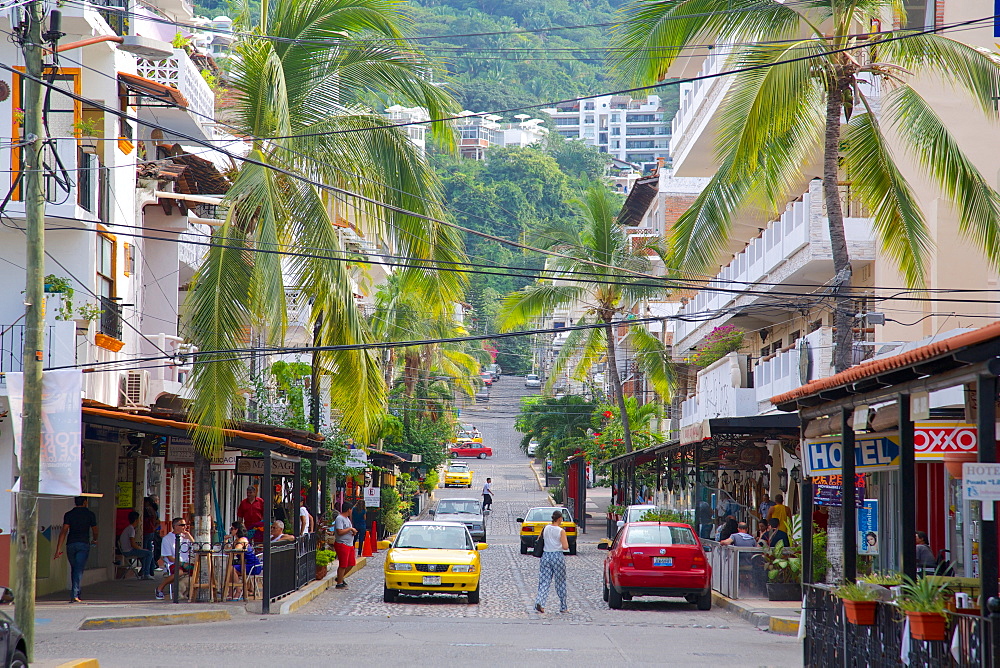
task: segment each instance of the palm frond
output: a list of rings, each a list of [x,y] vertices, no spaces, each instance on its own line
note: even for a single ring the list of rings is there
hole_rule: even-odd
[[[534,318],[549,313],[556,307],[568,304],[585,294],[585,288],[575,285],[557,285],[550,283],[539,283],[529,286],[504,298],[496,323],[501,332],[513,331],[517,328],[531,323]]]
[[[875,230],[884,251],[896,261],[908,286],[917,288],[924,285],[926,258],[931,249],[931,240],[924,218],[911,187],[897,167],[876,119],[869,111],[855,116],[845,127],[842,137],[842,159],[845,170],[859,199],[872,211]]]

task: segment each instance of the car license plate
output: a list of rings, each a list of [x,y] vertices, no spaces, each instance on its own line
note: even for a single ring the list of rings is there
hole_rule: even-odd
[[[441,585],[441,576],[423,576],[422,580],[422,584],[427,585]]]
[[[653,567],[672,567],[672,563],[673,561],[672,557],[653,557]]]

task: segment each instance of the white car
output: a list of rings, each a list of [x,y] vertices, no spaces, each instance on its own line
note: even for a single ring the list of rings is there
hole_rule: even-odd
[[[529,442],[527,448],[527,456],[535,456],[539,444],[538,439],[532,438]]]
[[[527,388],[540,388],[542,384],[540,379],[537,374],[530,374],[526,376],[524,387]]]

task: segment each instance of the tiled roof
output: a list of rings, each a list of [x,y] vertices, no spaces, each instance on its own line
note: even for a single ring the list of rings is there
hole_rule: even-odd
[[[985,342],[1000,337],[1000,320],[984,327],[923,346],[895,356],[878,359],[852,367],[832,376],[815,380],[788,392],[770,398],[770,402],[776,406],[817,394],[822,391],[858,382],[885,372],[906,367],[924,361],[973,345]]]
[[[196,424],[175,420],[157,418],[146,415],[131,414],[108,408],[100,408],[92,406],[84,406],[82,409],[83,415],[90,415],[154,426],[192,431],[196,428]],[[272,444],[307,454],[315,452],[316,448],[296,443],[288,439],[243,430],[225,429],[224,433],[227,437]]]

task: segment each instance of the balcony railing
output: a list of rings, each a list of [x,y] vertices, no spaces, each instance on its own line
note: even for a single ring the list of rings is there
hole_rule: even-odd
[[[45,368],[75,364],[75,323],[61,321],[44,327],[44,340],[43,359]],[[23,355],[25,331],[25,325],[9,325],[0,327],[0,373],[19,372],[23,371]]]
[[[780,218],[769,223],[762,234],[749,242],[745,249],[734,257],[691,301],[680,309],[679,315],[715,312],[731,303],[741,291],[764,279],[779,266],[814,239],[829,242],[829,230],[823,207],[822,188],[820,181],[815,179],[807,190],[797,201],[791,202]],[[872,238],[871,226],[861,219],[851,218],[845,226],[848,243],[870,242]],[[678,343],[697,330],[703,323],[695,321],[678,321],[675,339]]]
[[[215,95],[198,68],[183,49],[174,49],[171,57],[161,61],[154,61],[141,59],[137,61],[137,75],[144,77],[172,87],[180,91],[188,101],[189,105],[188,109],[197,116],[197,122],[202,125],[214,122],[215,102]]]
[[[121,36],[125,36],[130,34],[132,19],[132,6],[130,0],[88,0],[88,3],[98,8],[99,13],[117,35]]]
[[[117,301],[103,297],[99,297],[101,312],[99,324],[100,332],[115,339],[121,340],[122,336],[122,307]]]
[[[731,417],[757,415],[758,409],[755,391],[746,372],[746,356],[735,353],[730,354],[698,372],[695,396],[689,398],[681,404],[682,413],[680,422],[682,427],[715,417]]]
[[[671,133],[673,137],[679,137],[689,129],[700,108],[708,89],[717,83],[716,79],[700,79],[683,86],[681,93],[681,97],[678,110],[671,122]],[[697,76],[702,77],[716,74],[722,70],[727,56],[726,50],[720,42],[706,58]]]

